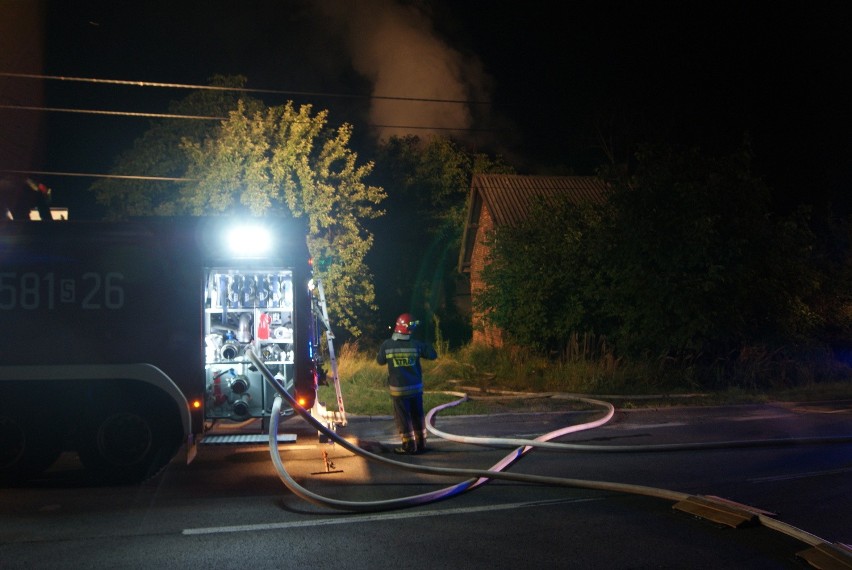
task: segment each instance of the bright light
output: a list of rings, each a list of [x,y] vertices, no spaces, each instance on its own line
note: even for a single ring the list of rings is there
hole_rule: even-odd
[[[201,403],[200,400],[194,400],[192,403],[192,407],[195,409],[199,409],[201,407]]]
[[[227,246],[233,255],[239,257],[257,257],[267,254],[272,248],[272,238],[271,234],[267,228],[259,225],[244,225],[231,228],[227,233]]]

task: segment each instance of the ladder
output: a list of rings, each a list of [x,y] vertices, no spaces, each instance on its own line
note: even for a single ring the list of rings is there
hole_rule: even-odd
[[[328,313],[326,299],[322,283],[319,279],[316,282],[316,286],[320,311],[319,316],[324,327],[327,341],[332,380],[336,396],[338,411],[332,413],[335,417],[329,418],[333,427],[338,425],[346,427],[347,423],[338,372],[338,367],[334,349],[333,341],[335,337],[331,329]],[[328,419],[329,414],[326,410],[326,416]]]

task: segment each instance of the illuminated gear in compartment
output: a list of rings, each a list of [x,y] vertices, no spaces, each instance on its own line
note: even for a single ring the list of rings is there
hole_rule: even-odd
[[[275,395],[274,391],[251,364],[246,351],[255,349],[266,364],[291,391],[294,383],[293,276],[290,270],[212,268],[207,270],[205,298],[207,303],[204,326],[206,385],[206,399],[205,414],[208,419],[225,419],[240,420],[268,416],[271,411]]]

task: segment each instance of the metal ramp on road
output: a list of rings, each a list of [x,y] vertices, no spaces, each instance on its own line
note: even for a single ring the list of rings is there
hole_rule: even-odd
[[[201,442],[202,445],[228,445],[251,444],[266,444],[269,440],[269,434],[257,433],[255,434],[229,434],[209,435],[204,437]],[[297,439],[296,434],[285,433],[277,434],[277,440],[279,444],[284,443],[294,443]]]

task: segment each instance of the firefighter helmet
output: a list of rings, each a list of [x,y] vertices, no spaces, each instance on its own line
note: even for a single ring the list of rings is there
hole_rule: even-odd
[[[409,335],[414,328],[419,324],[419,321],[415,321],[409,313],[402,313],[396,320],[394,328],[394,333]]]

